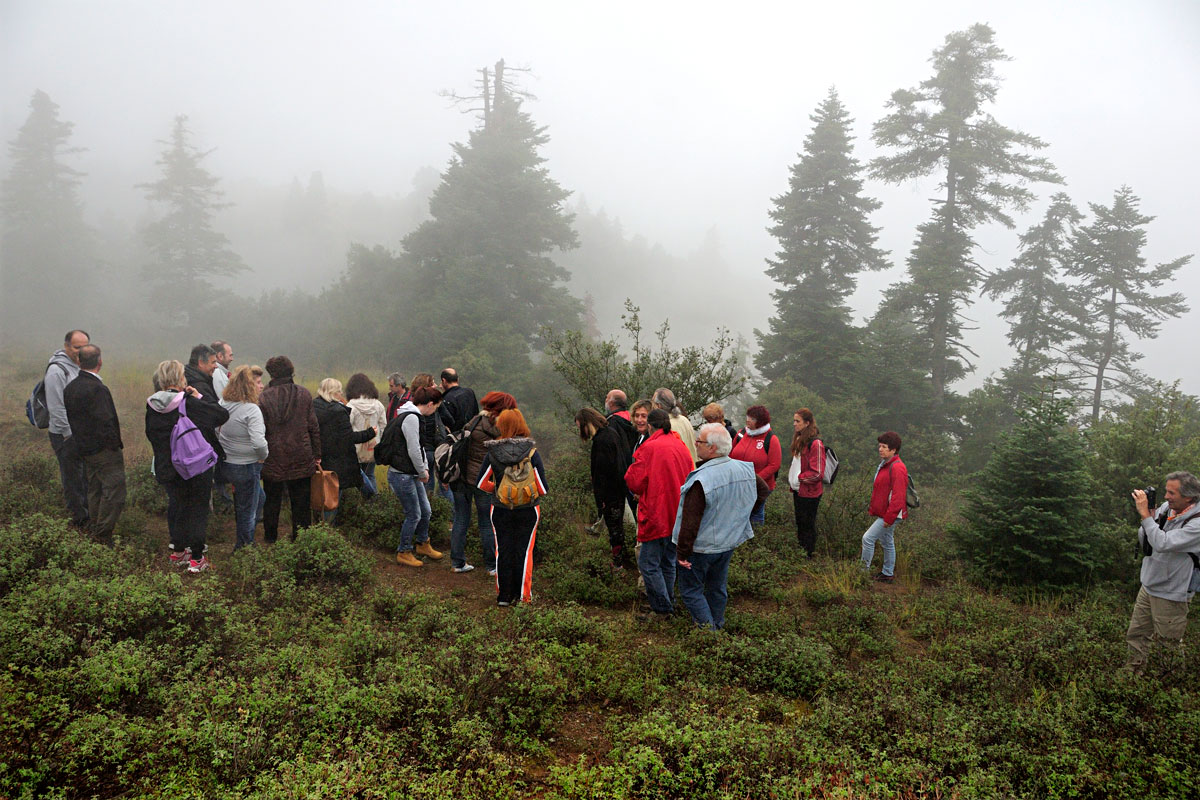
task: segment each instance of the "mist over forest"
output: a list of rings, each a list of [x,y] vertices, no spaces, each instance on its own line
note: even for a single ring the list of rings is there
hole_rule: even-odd
[[[950,6],[809,16],[784,4],[755,6],[734,20],[707,6],[662,4],[629,30],[614,19],[521,3],[505,15],[482,7],[450,37],[462,48],[449,56],[428,41],[451,12],[353,3],[343,11],[287,5],[288,26],[262,43],[252,29],[277,23],[284,7],[266,4],[224,28],[224,6],[117,7],[104,15],[66,3],[5,5],[3,336],[10,348],[44,357],[68,327],[82,327],[129,359],[179,356],[190,343],[224,337],[235,343],[240,362],[285,352],[316,369],[433,370],[453,362],[492,382],[545,363],[546,330],[617,342],[620,359],[636,358],[622,320],[628,298],[639,308],[644,339],[669,319],[669,346],[700,348],[748,379],[742,399],[781,379],[936,427],[966,412],[954,404],[989,381],[1011,394],[1052,373],[1064,379],[1083,414],[1127,400],[1152,378],[1197,393],[1200,381],[1171,351],[1199,328],[1190,287],[1199,275],[1191,215],[1198,158],[1185,143],[1196,126],[1197,12],[1189,3],[1102,4],[1049,21],[1032,2],[966,12]],[[1118,279],[1136,291],[1120,303],[1141,313],[1106,350],[1078,326],[1097,321],[1098,282],[1082,265],[1115,213],[1132,259]],[[987,130],[958,164],[917,128],[961,111],[963,130]],[[824,208],[810,181],[823,170],[849,188],[846,209]],[[974,95],[956,111],[938,80],[966,68]],[[1060,297],[1016,273],[1033,269],[1065,292]],[[829,248],[822,225],[844,225]],[[713,349],[722,327],[730,346]]]

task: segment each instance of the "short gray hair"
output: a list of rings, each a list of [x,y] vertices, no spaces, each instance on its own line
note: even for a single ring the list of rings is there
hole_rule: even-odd
[[[388,382],[393,385],[407,388],[402,374],[398,372],[394,372],[387,376]]]
[[[682,415],[682,410],[679,406],[673,392],[667,388],[664,387],[656,389],[652,396],[652,401],[655,406],[667,411],[673,416],[678,416]]]
[[[1195,501],[1200,498],[1200,480],[1190,472],[1183,471],[1171,472],[1166,477],[1166,481],[1177,480],[1180,484],[1180,494]]]
[[[705,423],[699,427],[699,434],[707,434],[707,441],[715,447],[718,456],[727,456],[731,452],[732,446],[732,440],[728,431],[722,423]]]

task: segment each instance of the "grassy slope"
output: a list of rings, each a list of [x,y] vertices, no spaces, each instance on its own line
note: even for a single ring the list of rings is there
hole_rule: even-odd
[[[492,607],[485,573],[452,577],[444,563],[406,572],[387,561],[401,512],[390,495],[369,507],[350,500],[342,532],[316,528],[296,542],[232,554],[229,519],[213,520],[215,572],[191,579],[166,566],[161,494],[145,472],[140,373],[106,374],[123,414],[131,495],[115,553],[87,542],[58,519],[57,473],[43,436],[17,416],[29,376],[6,369],[0,441],[9,457],[0,476],[0,796],[19,797],[878,797],[1189,797],[1200,791],[1200,668],[1194,655],[1155,662],[1149,678],[1136,681],[1119,671],[1130,598],[1120,590],[1020,603],[973,587],[962,578],[942,533],[956,506],[951,492],[925,492],[931,502],[899,530],[900,581],[891,587],[869,584],[853,568],[866,480],[847,475],[823,504],[821,556],[811,564],[797,557],[784,493],[772,497],[765,531],[734,556],[728,630],[716,637],[691,630],[685,619],[658,626],[639,623],[633,574],[610,575],[603,543],[580,529],[590,510],[582,458],[560,445],[549,465],[553,491],[540,535],[534,607],[506,611]],[[447,508],[437,504],[435,543],[445,544]]]

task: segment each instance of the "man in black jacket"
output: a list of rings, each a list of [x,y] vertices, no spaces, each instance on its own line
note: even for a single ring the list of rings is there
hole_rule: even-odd
[[[99,541],[109,544],[126,499],[126,483],[119,420],[111,394],[98,374],[102,364],[100,348],[89,343],[78,350],[80,372],[63,390],[64,405],[78,451],[84,462],[88,484],[89,529]]]
[[[465,426],[480,410],[475,393],[471,389],[459,386],[457,372],[452,368],[446,368],[440,373],[443,398],[437,413],[448,431],[452,433],[462,430]]]
[[[218,403],[219,399],[216,393],[212,376],[217,367],[217,352],[210,346],[206,344],[198,344],[192,348],[188,362],[185,366],[185,376],[189,386],[193,386],[201,393],[201,398],[209,402]]]

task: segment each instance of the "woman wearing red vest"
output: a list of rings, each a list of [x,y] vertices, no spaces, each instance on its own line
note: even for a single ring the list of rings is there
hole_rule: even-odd
[[[788,475],[789,485],[792,491],[798,541],[810,559],[814,556],[816,531],[815,525],[818,509],[823,492],[823,479],[825,468],[825,447],[819,436],[819,430],[812,412],[809,408],[802,408],[795,412],[793,419],[794,433],[790,449],[792,460]]]

